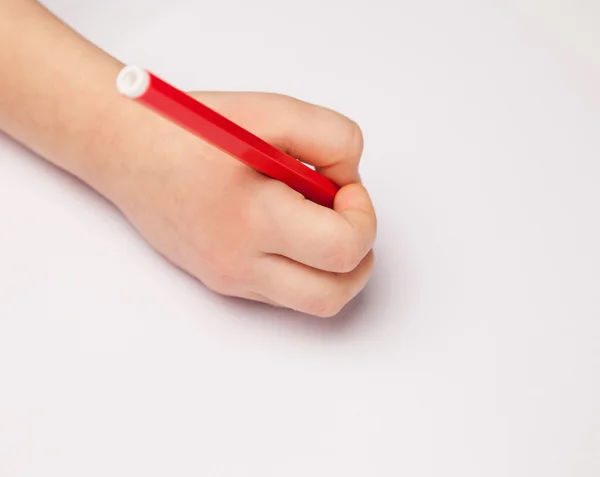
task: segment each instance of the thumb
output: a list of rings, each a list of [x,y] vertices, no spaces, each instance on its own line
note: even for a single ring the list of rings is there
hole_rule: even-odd
[[[334,210],[340,214],[350,226],[354,234],[354,242],[360,245],[363,256],[370,250],[376,237],[377,231],[377,219],[374,207],[368,192],[361,184],[355,183],[342,187],[336,196],[334,206]]]

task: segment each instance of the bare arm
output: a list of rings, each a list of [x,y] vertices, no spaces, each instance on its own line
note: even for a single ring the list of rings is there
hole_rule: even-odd
[[[373,260],[371,249],[376,229],[376,217],[366,189],[356,182],[362,149],[362,135],[357,125],[336,112],[287,97],[269,94],[219,93],[191,93],[203,102],[303,161],[313,164],[342,187],[335,200],[335,211],[315,205],[280,183],[268,179],[116,93],[115,78],[123,65],[74,32],[34,0],[0,0],[0,128],[50,161],[83,180],[116,204],[156,250],[217,292],[287,307],[315,315],[332,316],[362,289],[370,276]]]
[[[1,0],[0,5],[0,88],[0,128],[44,157],[97,188],[103,187],[101,180],[110,166],[104,154],[98,155],[98,147],[103,148],[114,133],[119,118],[130,106],[114,93],[114,79],[122,64],[77,34],[34,0]]]

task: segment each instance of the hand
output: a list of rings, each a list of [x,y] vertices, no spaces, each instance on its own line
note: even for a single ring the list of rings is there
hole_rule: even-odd
[[[197,99],[286,152],[312,165],[342,187],[336,198],[334,210],[326,209],[307,200],[284,184],[265,177],[156,115],[136,105],[135,130],[118,139],[121,162],[119,173],[111,175],[110,196],[153,247],[175,264],[199,279],[209,288],[221,294],[265,302],[321,317],[333,316],[365,286],[373,266],[372,246],[376,232],[376,216],[367,192],[359,182],[358,166],[362,151],[362,134],[356,124],[335,112],[287,97],[269,94],[221,93],[192,93]]]

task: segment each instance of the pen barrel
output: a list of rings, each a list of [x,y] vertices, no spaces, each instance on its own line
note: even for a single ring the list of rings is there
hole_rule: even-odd
[[[298,160],[280,150],[188,95],[148,72],[148,84],[144,92],[134,99],[227,154],[243,162],[266,176],[285,183],[308,199],[323,206],[332,208],[335,196],[339,188],[335,183],[307,166]]]

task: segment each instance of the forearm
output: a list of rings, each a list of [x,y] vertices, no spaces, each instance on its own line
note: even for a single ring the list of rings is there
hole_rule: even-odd
[[[0,8],[0,128],[42,156],[97,188],[101,186],[105,177],[115,165],[106,160],[106,155],[98,153],[115,134],[115,120],[127,107],[115,92],[114,83],[117,74],[122,65],[117,61],[81,37],[33,0],[1,0]]]

